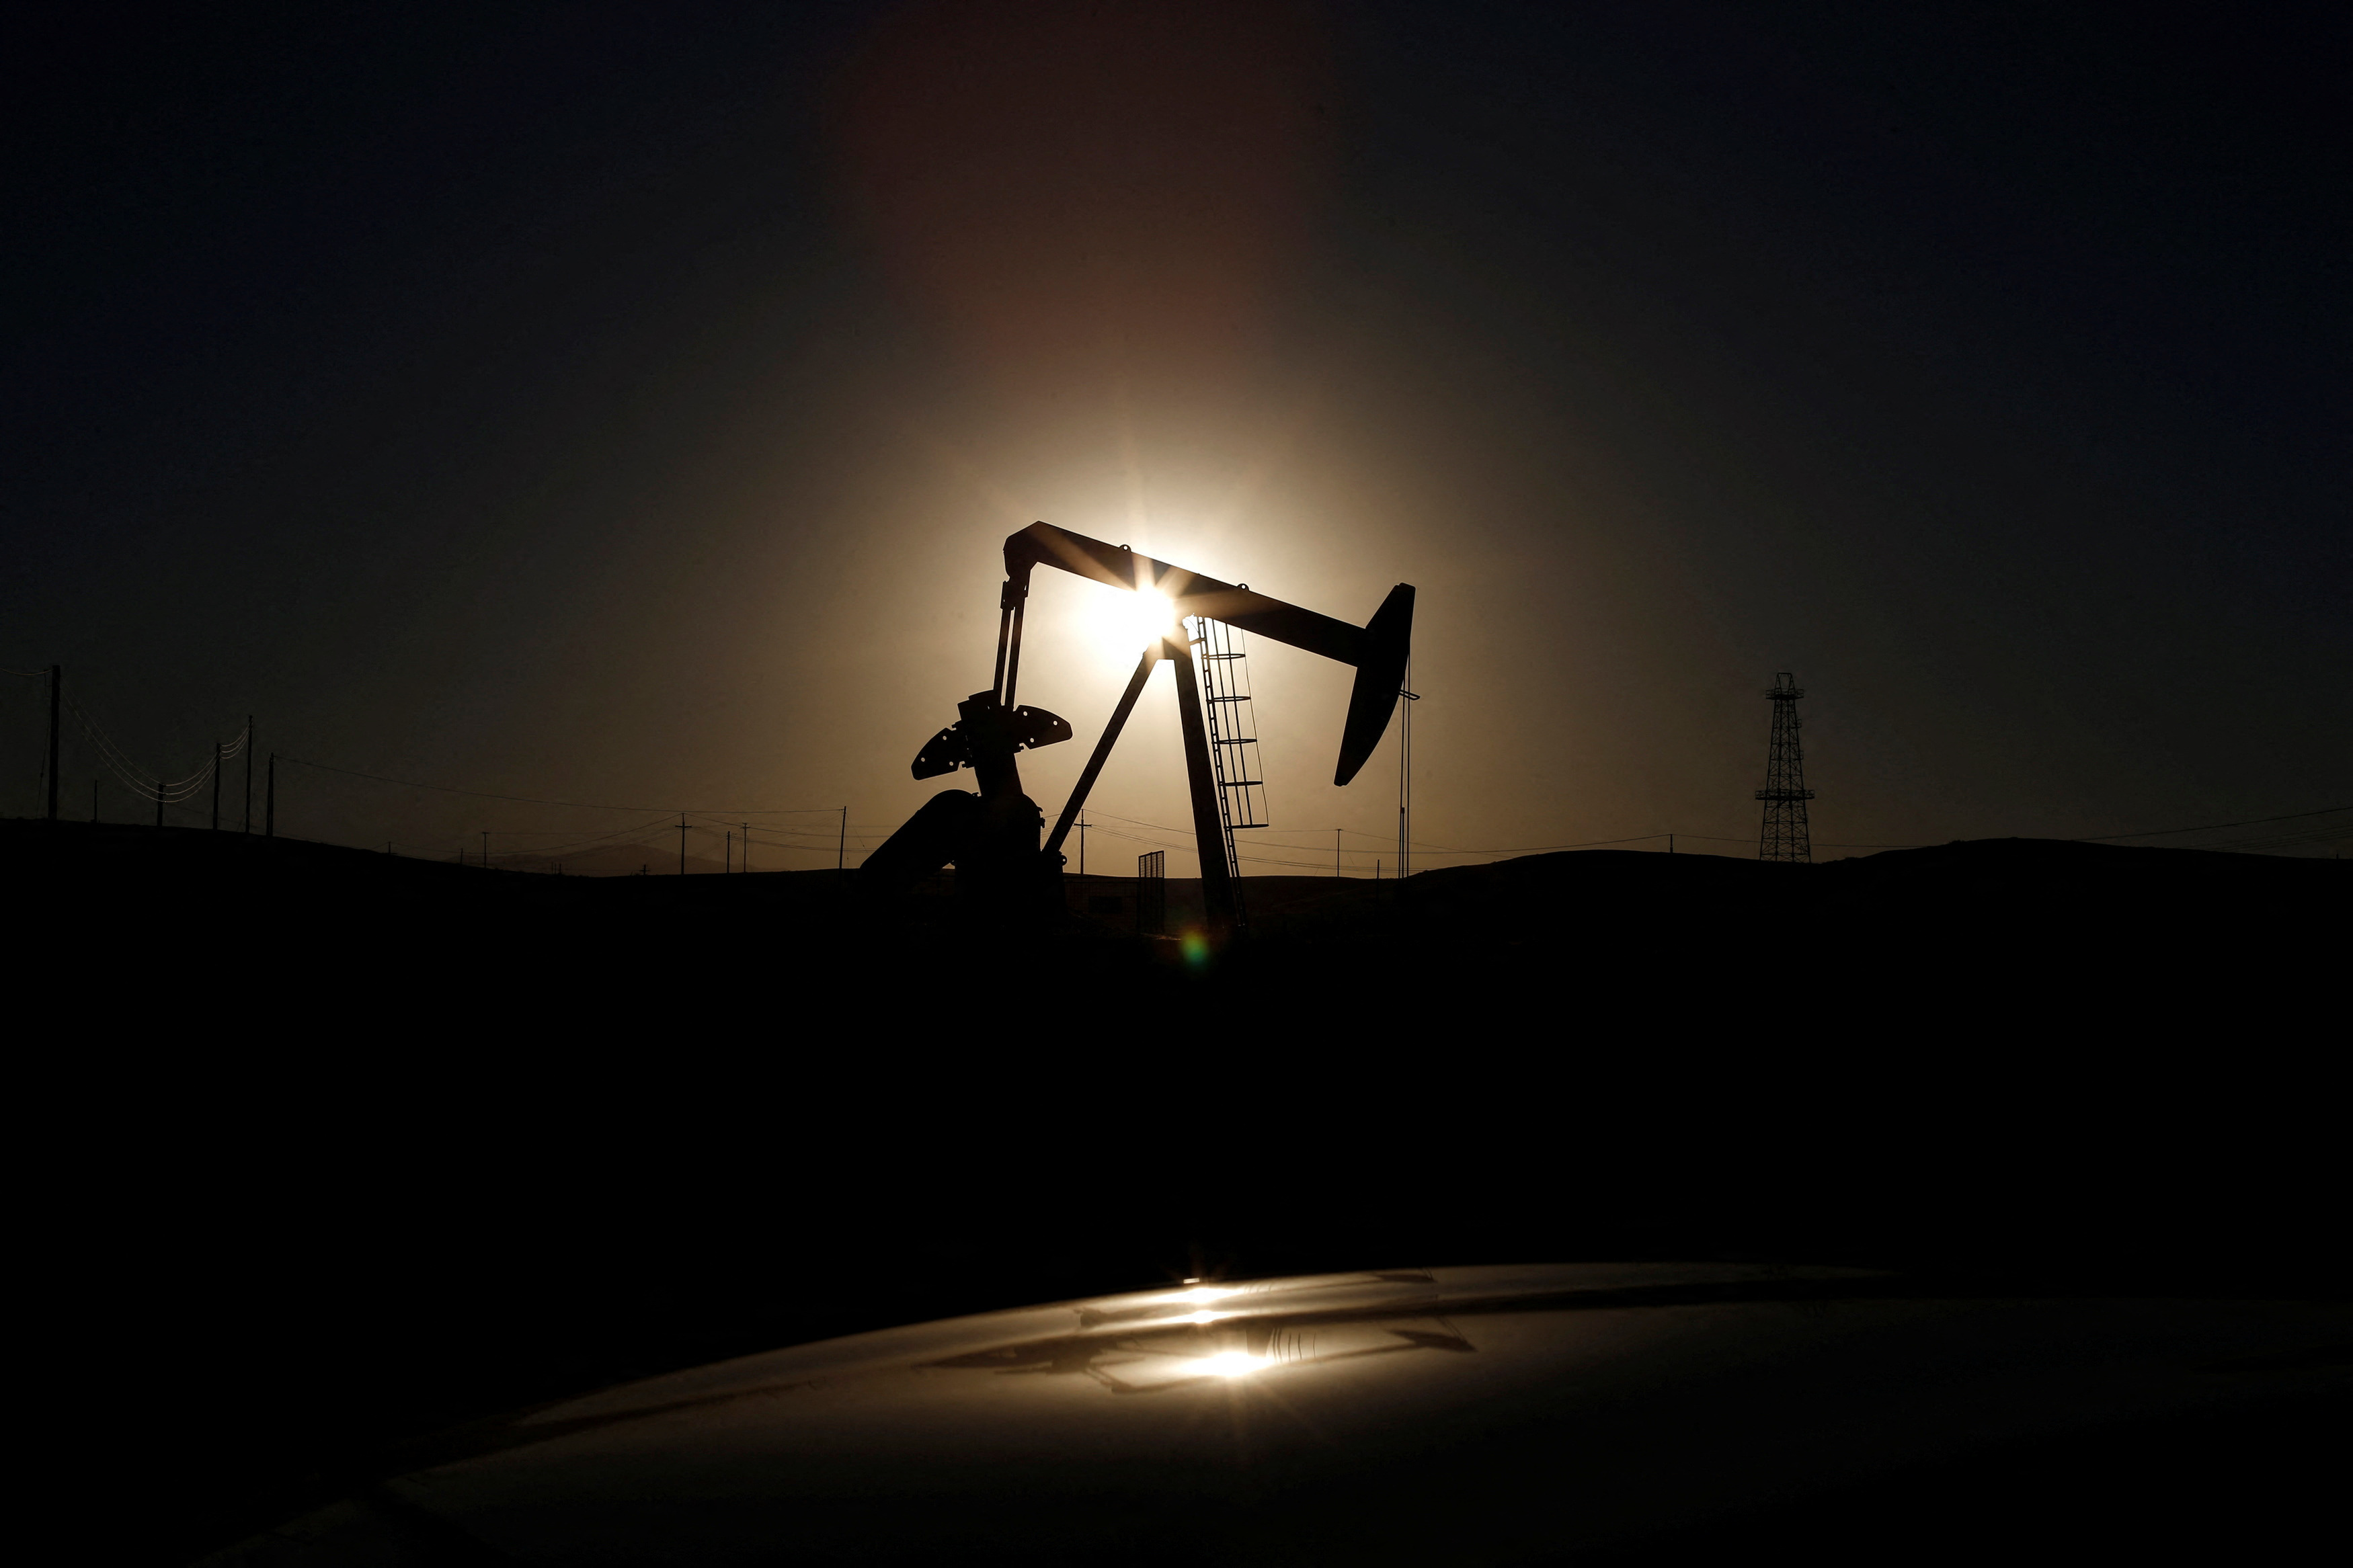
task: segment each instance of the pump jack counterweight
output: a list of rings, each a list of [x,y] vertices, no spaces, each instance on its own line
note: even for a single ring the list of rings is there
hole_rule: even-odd
[[[1234,658],[1215,623],[1305,649],[1356,668],[1334,780],[1347,785],[1377,746],[1398,705],[1409,647],[1415,589],[1398,584],[1367,624],[1359,626],[1039,521],[1007,539],[992,686],[958,704],[958,720],[923,745],[910,770],[917,780],[973,768],[979,793],[951,789],[935,795],[862,864],[859,883],[871,898],[900,896],[948,863],[957,867],[957,893],[1010,914],[1060,915],[1063,845],[1156,663],[1166,660],[1174,669],[1205,912],[1213,940],[1229,938],[1243,922],[1230,828],[1261,825],[1238,792],[1260,784],[1240,763],[1232,715],[1208,723],[1193,643],[1182,623],[1195,623],[1205,656]],[[1016,706],[1023,623],[1031,573],[1043,563],[1117,589],[1157,592],[1172,601],[1175,621],[1146,647],[1050,836],[1040,845],[1043,814],[1022,790],[1016,753],[1073,738],[1070,723],[1043,709]],[[1233,704],[1224,673],[1211,678],[1212,698]]]

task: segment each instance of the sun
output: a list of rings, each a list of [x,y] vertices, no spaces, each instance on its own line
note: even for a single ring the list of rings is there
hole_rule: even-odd
[[[1165,595],[1148,588],[1133,591],[1092,595],[1096,605],[1092,617],[1095,638],[1106,655],[1123,663],[1132,662],[1156,637],[1169,631],[1176,622],[1176,605]]]

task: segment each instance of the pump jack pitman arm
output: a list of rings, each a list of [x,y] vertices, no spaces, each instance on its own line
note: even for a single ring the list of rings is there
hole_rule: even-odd
[[[1205,616],[1356,667],[1356,672],[1335,771],[1335,784],[1344,786],[1355,777],[1381,740],[1397,703],[1409,649],[1414,589],[1410,584],[1397,584],[1366,626],[1359,627],[1296,605],[1040,521],[1010,536],[1003,546],[1008,576],[1024,594],[1031,568],[1038,563],[1052,566],[1124,590],[1153,589],[1170,598],[1179,616]]]

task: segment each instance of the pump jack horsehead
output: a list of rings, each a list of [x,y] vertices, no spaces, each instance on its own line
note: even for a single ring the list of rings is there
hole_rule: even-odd
[[[1181,623],[1187,617],[1214,620],[1353,666],[1356,670],[1335,775],[1335,785],[1347,785],[1377,748],[1397,707],[1409,647],[1415,588],[1397,584],[1366,626],[1359,626],[1039,521],[1008,539],[993,686],[958,704],[959,721],[930,739],[912,763],[914,779],[942,776],[969,765],[978,776],[979,794],[950,789],[936,795],[866,861],[860,877],[867,892],[885,896],[903,892],[949,861],[955,863],[959,895],[1014,910],[1060,911],[1063,844],[1156,662],[1166,659],[1174,668],[1206,912],[1213,935],[1230,933],[1239,917],[1193,656]],[[1040,847],[1043,814],[1022,790],[1016,753],[1072,739],[1070,722],[1042,709],[1016,705],[1024,611],[1033,567],[1053,566],[1119,590],[1155,590],[1173,602],[1172,624],[1147,646],[1051,833]]]

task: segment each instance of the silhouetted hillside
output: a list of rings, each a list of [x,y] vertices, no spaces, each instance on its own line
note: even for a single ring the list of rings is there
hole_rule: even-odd
[[[1135,933],[1119,879],[1072,879],[1068,920],[1025,931],[962,910],[949,877],[879,910],[831,870],[729,876],[539,876],[195,830],[0,823],[17,930],[12,1014],[29,1137],[26,1226],[58,1434],[153,1524],[133,1553],[169,1558],[244,1534],[368,1474],[384,1445],[437,1426],[608,1382],[830,1333],[1185,1277],[1454,1262],[1685,1257],[1859,1263],[2074,1289],[2318,1290],[2343,1286],[2334,1203],[2335,988],[2348,908],[2341,863],[2024,841],[1967,843],[1810,867],[1602,850],[1539,857],[1385,882],[1250,879],[1256,937],[1221,954]]]

